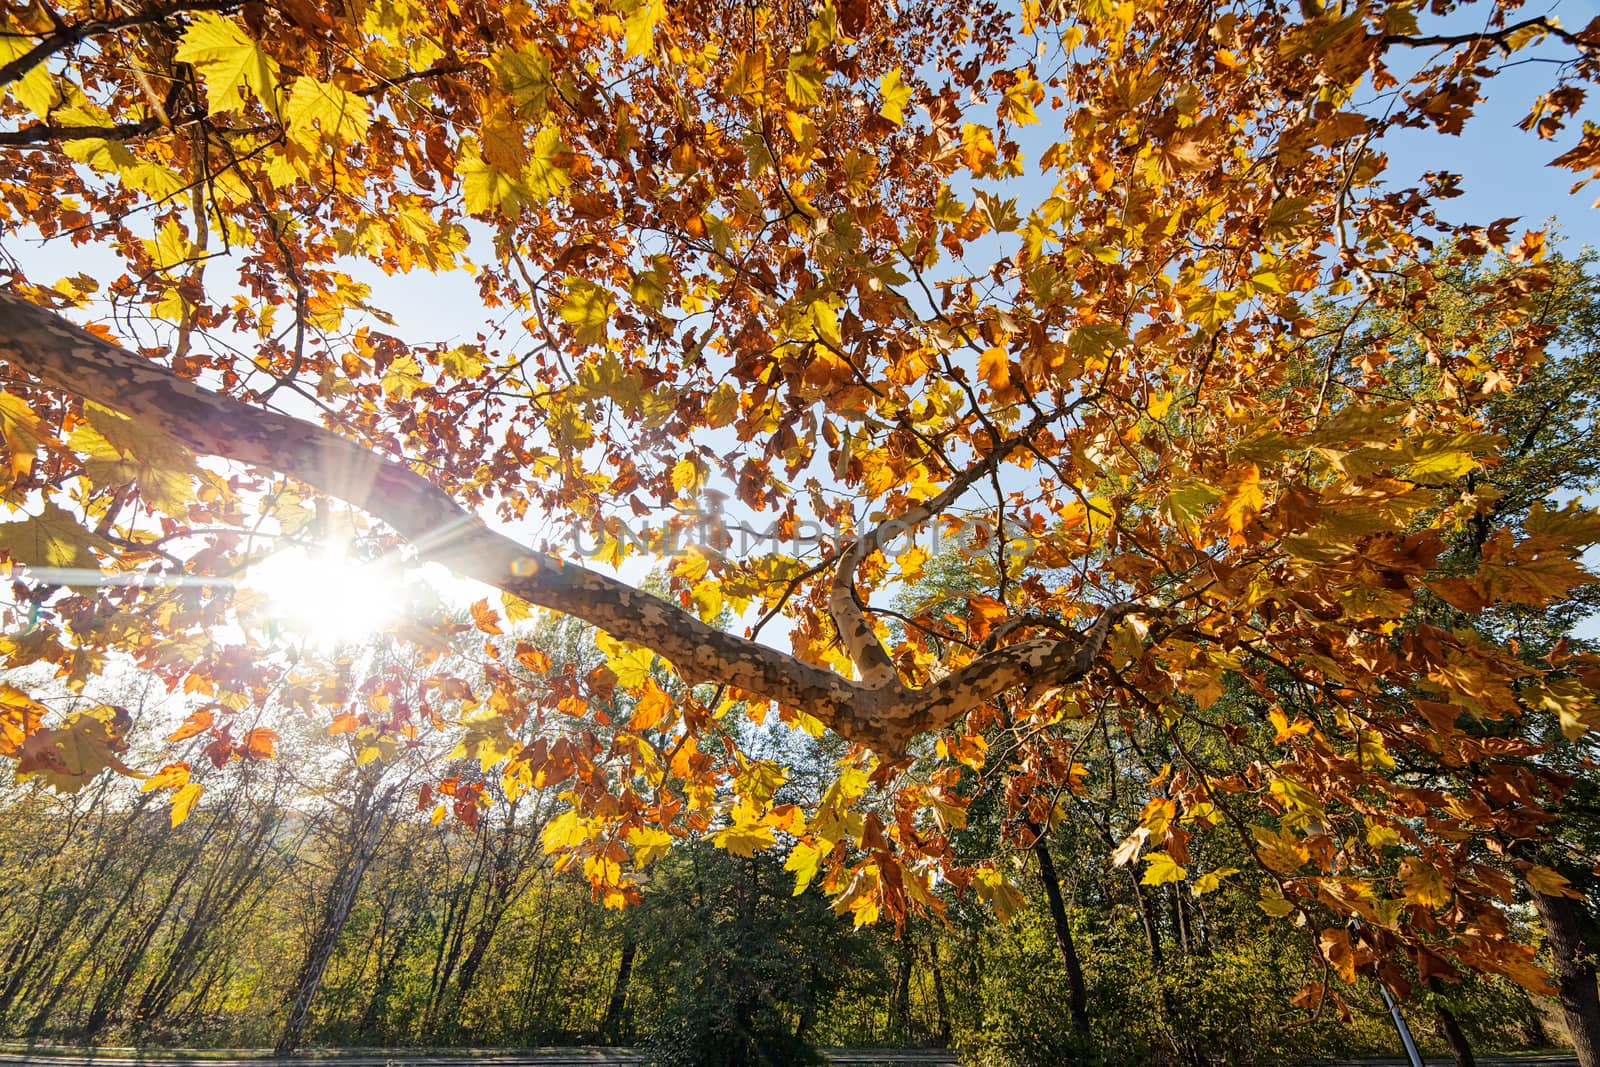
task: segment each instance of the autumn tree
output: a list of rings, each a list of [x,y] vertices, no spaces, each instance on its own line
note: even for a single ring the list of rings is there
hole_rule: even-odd
[[[0,206],[8,233],[96,251],[95,268],[54,280],[9,235],[0,317],[8,555],[20,627],[0,647],[9,666],[43,662],[80,684],[118,653],[216,706],[198,730],[218,766],[271,753],[254,715],[285,680],[285,656],[236,584],[268,538],[334,541],[331,497],[402,559],[437,562],[505,594],[473,615],[490,636],[541,606],[599,626],[608,663],[579,675],[530,642],[513,654],[542,680],[505,670],[474,681],[476,753],[509,780],[566,786],[545,842],[616,905],[638,897],[632,866],[678,836],[705,832],[738,852],[787,847],[787,867],[861,921],[939,906],[935,878],[1005,909],[1017,890],[992,862],[963,862],[949,840],[995,722],[1023,725],[1027,746],[997,769],[1011,814],[1040,823],[1074,770],[1059,723],[1086,714],[1166,738],[1171,763],[1130,847],[1155,884],[1224,876],[1190,860],[1191,837],[1227,834],[1270,883],[1269,911],[1318,917],[1321,953],[1340,978],[1438,960],[1547,988],[1505,916],[1525,877],[1542,893],[1559,885],[1530,855],[1568,783],[1540,758],[1558,749],[1592,768],[1600,662],[1583,655],[1532,661],[1495,633],[1421,619],[1416,604],[1438,596],[1469,617],[1510,605],[1542,610],[1591,582],[1578,557],[1600,538],[1600,516],[1534,497],[1497,523],[1469,566],[1444,567],[1446,545],[1496,505],[1464,482],[1494,468],[1503,445],[1483,411],[1541,359],[1544,234],[1442,214],[1457,177],[1390,173],[1384,137],[1402,128],[1458,133],[1503,54],[1558,60],[1525,125],[1579,173],[1600,165],[1600,131],[1565,129],[1596,70],[1600,26],[1575,31],[1506,3],[1334,7],[1173,3],[727,5],[706,2],[281,4],[196,0],[128,9],[76,2],[9,7],[0,39]],[[127,765],[127,724],[108,709],[68,711],[7,700],[0,751],[66,789]],[[398,335],[379,306],[381,273],[470,270],[486,320],[467,344]],[[773,803],[786,769],[746,754],[718,720],[729,713],[832,733],[851,746],[809,810]],[[915,538],[961,527],[982,580],[957,610],[891,625],[885,598],[927,563]],[[1395,390],[1384,340],[1327,325],[1317,305],[1380,310],[1423,352],[1437,389]],[[1215,774],[1191,746],[1244,728],[1207,712],[1238,693],[1274,740],[1240,767]],[[1518,267],[1437,321],[1445,272],[1497,250]],[[774,534],[754,552],[688,534],[715,500]],[[639,552],[668,558],[668,586],[655,596],[602,572]],[[629,718],[546,737],[538,726],[622,694]],[[539,523],[572,521],[598,546],[591,561],[537,545]],[[1453,768],[1451,793],[1412,781],[1412,753]],[[1559,722],[1487,741],[1477,722]],[[192,805],[194,785],[176,763],[158,781]],[[467,682],[438,676],[410,713]]]

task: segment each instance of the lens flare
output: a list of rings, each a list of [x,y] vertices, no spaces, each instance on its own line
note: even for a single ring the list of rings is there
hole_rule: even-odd
[[[400,613],[399,578],[390,567],[359,561],[336,549],[304,550],[292,547],[276,553],[250,568],[246,584],[267,597],[269,618],[325,646],[358,641],[387,627]]]

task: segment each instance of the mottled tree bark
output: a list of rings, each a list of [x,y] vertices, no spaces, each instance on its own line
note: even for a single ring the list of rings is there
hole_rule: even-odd
[[[1021,436],[998,444],[931,501],[864,534],[842,557],[832,600],[833,621],[863,679],[859,683],[741,636],[719,630],[675,604],[501,536],[397,457],[385,457],[320,426],[244,403],[181,378],[170,369],[122,349],[13,293],[0,290],[0,358],[49,386],[101,403],[197,452],[283,473],[375,515],[412,543],[419,556],[545,608],[568,614],[663,655],[688,681],[716,680],[763,698],[804,709],[843,737],[888,754],[901,754],[912,737],[946,725],[1008,689],[1080,680],[1097,661],[1116,622],[1156,610],[1133,602],[1110,606],[1090,627],[1073,637],[1028,639],[992,649],[923,689],[907,689],[891,667],[854,601],[853,571],[889,529],[928,521],[1027,439]]]

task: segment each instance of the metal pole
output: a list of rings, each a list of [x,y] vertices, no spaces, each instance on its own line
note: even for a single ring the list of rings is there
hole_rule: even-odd
[[[1402,1013],[1398,1002],[1381,979],[1376,978],[1381,995],[1390,1013],[1403,1045],[1411,1067],[1424,1067],[1424,1063],[1415,1043],[1412,1033]]]
[[[1411,1031],[1400,1009],[1399,1003],[1385,984],[1374,965],[1370,972],[1379,987],[1380,993],[1400,1037],[1410,1067],[1425,1067]],[[1364,925],[1358,917],[1352,916],[1347,925],[1347,930],[1353,939],[1361,933]]]

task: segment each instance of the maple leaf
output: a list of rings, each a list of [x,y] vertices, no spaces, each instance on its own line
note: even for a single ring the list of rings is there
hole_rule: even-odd
[[[1354,984],[1357,976],[1357,957],[1348,933],[1341,929],[1324,929],[1319,933],[1318,942],[1322,954],[1331,964],[1342,980],[1348,984]]]
[[[1216,891],[1221,885],[1223,881],[1235,874],[1240,873],[1238,868],[1228,867],[1222,867],[1209,872],[1197,879],[1191,889],[1192,894],[1197,897]]]
[[[32,410],[19,398],[7,393],[0,393],[0,440],[4,443],[10,459],[10,479],[13,483],[31,470],[35,455],[43,439],[43,433]]]
[[[487,598],[480,598],[471,605],[469,611],[475,627],[481,632],[491,635],[499,635],[505,633],[500,624],[500,618],[498,614],[489,604]]]
[[[271,729],[258,727],[247,731],[241,742],[241,752],[247,759],[269,759],[275,757],[278,734]]]
[[[278,64],[232,20],[214,12],[202,11],[196,15],[182,37],[175,55],[178,61],[192,64],[204,80],[208,108],[213,114],[242,109],[247,104],[243,89],[248,88],[270,111],[276,112],[278,106],[277,91]]]
[[[171,799],[170,814],[170,826],[175,827],[186,821],[204,791],[204,787],[198,782],[188,782],[176,791]]]
[[[674,841],[673,837],[664,831],[651,827],[635,827],[628,830],[625,836],[628,843],[634,847],[634,860],[641,866],[648,866],[668,853]]]
[[[642,731],[657,728],[668,716],[672,709],[672,701],[666,692],[651,678],[645,678],[643,691],[635,703],[633,712],[628,725],[631,730]]]
[[[1172,856],[1165,852],[1155,852],[1144,857],[1148,865],[1141,880],[1142,884],[1157,886],[1173,882],[1182,881],[1187,875],[1186,869],[1178,864]]]
[[[573,328],[575,337],[580,344],[595,344],[604,340],[608,324],[617,309],[609,291],[582,278],[569,278],[566,282],[566,296],[557,309],[558,316]]]
[[[795,874],[795,886],[792,896],[801,896],[818,874],[822,863],[830,849],[803,840],[797,842],[791,850],[785,862],[785,869]]]
[[[32,566],[98,572],[99,568],[96,551],[110,548],[104,540],[84,528],[80,520],[54,503],[46,502],[38,516],[0,525],[0,550],[8,551],[12,561]]]
[[[911,88],[903,83],[901,71],[897,68],[885,74],[880,81],[879,90],[882,101],[879,112],[881,116],[898,126],[904,123],[904,109],[911,99]]]
[[[1001,922],[1006,922],[1026,906],[1026,898],[1002,872],[993,868],[981,868],[974,874],[974,884],[980,899],[990,904]]]
[[[336,143],[353,143],[365,139],[371,121],[370,106],[366,100],[335,85],[302,75],[294,81],[288,99],[283,108],[283,117],[287,125],[289,136],[302,144],[315,144],[320,137]]]
[[[1398,874],[1406,899],[1427,909],[1436,909],[1449,904],[1451,896],[1450,891],[1446,888],[1442,874],[1437,867],[1417,857],[1408,857],[1401,862]]]
[[[142,793],[160,789],[180,789],[189,783],[190,769],[187,763],[176,762],[167,765],[157,772],[149,776],[140,786]]]
[[[1219,506],[1222,514],[1226,519],[1232,534],[1230,541],[1236,545],[1245,543],[1242,534],[1262,509],[1265,500],[1261,485],[1260,469],[1254,464],[1246,464],[1231,470]]]
[[[190,714],[178,728],[167,737],[167,741],[181,741],[197,735],[211,728],[214,722],[213,713],[208,710],[202,709]]]

